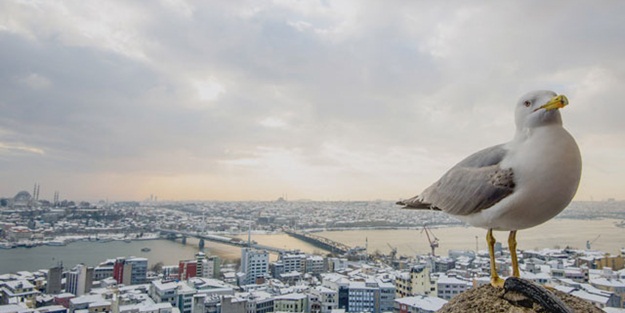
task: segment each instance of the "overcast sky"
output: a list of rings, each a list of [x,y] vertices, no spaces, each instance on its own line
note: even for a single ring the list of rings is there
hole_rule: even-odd
[[[521,95],[534,89],[549,89],[568,96],[571,104],[562,110],[564,124],[577,140],[583,155],[583,176],[576,200],[625,199],[625,1],[483,1],[231,1],[44,1],[0,1],[0,196],[11,197],[21,190],[32,192],[34,183],[40,183],[40,199],[51,199],[57,190],[63,200],[143,200],[152,194],[163,200],[273,200],[286,195],[291,199],[340,200],[400,199],[415,196],[466,155],[480,149],[507,141],[514,135],[513,106]]]

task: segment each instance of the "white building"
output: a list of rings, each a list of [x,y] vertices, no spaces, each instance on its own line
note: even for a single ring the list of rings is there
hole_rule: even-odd
[[[441,309],[443,305],[449,301],[436,297],[421,295],[420,296],[406,297],[395,300],[395,308],[394,312],[405,313],[433,313]]]
[[[281,295],[274,298],[274,312],[291,312],[295,313],[304,312],[308,306],[308,298],[306,295],[298,293],[291,293],[289,294]]]
[[[376,290],[379,293],[377,286],[369,286],[364,282],[350,282],[349,286],[348,297],[348,312],[379,312],[376,307]]]
[[[197,292],[195,289],[183,282],[179,282],[176,291],[176,295],[177,301],[176,299],[177,306],[181,313],[192,313],[193,305],[193,297]]]
[[[469,282],[455,277],[451,277],[444,275],[440,275],[436,283],[437,287],[437,296],[442,299],[449,300],[455,296],[455,295],[459,294],[472,287],[472,284]]]
[[[274,312],[274,296],[268,292],[262,291],[252,291],[250,292],[236,293],[229,301],[230,304],[237,303],[244,303],[244,307],[246,308],[246,312],[251,313],[267,313]],[[232,309],[234,307],[222,307],[221,310],[224,313],[228,311],[237,311]],[[224,299],[228,297],[226,296]]]
[[[264,250],[259,250],[248,248],[242,248],[241,267],[241,272],[245,273],[245,274],[241,283],[243,285],[251,284],[255,284],[257,278],[264,277],[268,274],[269,268],[269,253]]]
[[[35,298],[39,293],[29,281],[25,280],[16,280],[12,281],[0,282],[0,294],[1,304],[21,304],[27,306],[25,307],[34,308],[36,303]]]
[[[620,302],[619,307],[625,307],[625,282],[618,279],[608,279],[601,277],[590,280],[590,284],[594,287],[598,289],[614,293],[620,298]]]
[[[83,295],[70,299],[69,304],[69,312],[73,313],[77,311],[84,311],[89,310],[90,306],[93,307],[108,307],[108,311],[111,312],[111,303],[103,298],[102,295]],[[93,312],[92,310],[88,312]]]
[[[325,272],[325,264],[324,259],[322,256],[316,255],[311,255],[306,258],[305,271],[305,273],[319,274]]]
[[[379,304],[380,312],[389,312],[393,311],[394,307],[395,293],[395,287],[393,283],[388,282],[384,282],[378,281],[377,283],[380,290],[379,297]]]
[[[375,280],[376,279],[368,279],[365,281],[350,281],[348,289],[348,299],[347,312],[369,312],[376,313],[393,311],[394,307],[395,293],[395,286],[391,283],[387,283]]]
[[[170,282],[164,283],[160,280],[156,280],[151,282],[149,291],[149,295],[155,303],[161,303],[165,302],[170,304],[175,307],[177,306],[177,292],[178,284],[175,282]]]
[[[105,261],[104,261],[94,268],[94,280],[97,281],[105,279],[113,276],[114,271],[115,259],[109,259]]]
[[[332,310],[338,309],[338,292],[332,289],[326,287],[320,286],[316,286],[309,292],[314,295],[318,303],[319,309],[321,313],[331,313]]]
[[[295,254],[291,253],[285,253],[280,255],[280,260],[283,264],[285,273],[296,271],[301,273],[305,272],[306,258],[307,258],[306,254],[300,253]]]
[[[112,276],[119,284],[130,285],[144,284],[147,280],[147,274],[148,262],[147,258],[130,256],[132,257],[119,257],[114,260],[108,260],[100,265],[107,266],[113,261],[113,271]],[[98,276],[103,275],[107,268],[100,268],[98,271]]]
[[[333,272],[344,270],[348,268],[348,260],[345,258],[329,258],[327,259],[328,265],[328,271]]]
[[[610,294],[606,294],[591,292],[585,290],[567,286],[561,285],[556,285],[555,288],[560,291],[572,295],[590,302],[598,308],[602,309],[609,306],[611,301],[612,295]],[[616,302],[619,303],[618,299]]]
[[[78,264],[71,270],[66,273],[66,284],[65,291],[73,294],[77,296],[81,296],[88,293],[91,290],[94,273],[94,269],[83,264]]]
[[[436,286],[432,281],[429,267],[422,265],[412,266],[409,272],[403,272],[395,278],[396,292],[396,298],[419,295],[432,295],[436,293]]]

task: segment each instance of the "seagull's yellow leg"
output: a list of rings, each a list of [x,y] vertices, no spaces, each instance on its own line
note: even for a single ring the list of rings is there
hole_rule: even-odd
[[[517,255],[516,250],[517,245],[516,238],[516,230],[513,231],[510,231],[508,242],[510,253],[512,264],[512,269],[513,271],[512,276],[517,278],[521,276],[519,272]]]
[[[490,261],[491,281],[491,285],[494,287],[503,288],[504,280],[499,277],[497,272],[495,258],[494,246],[496,241],[492,233],[492,229],[489,229],[487,233],[487,238],[486,236],[489,251]]]

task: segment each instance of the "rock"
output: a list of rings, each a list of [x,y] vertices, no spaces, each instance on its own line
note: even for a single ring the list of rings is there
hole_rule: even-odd
[[[550,313],[537,303],[521,295],[507,293],[504,298],[504,290],[500,288],[496,288],[489,285],[485,285],[476,288],[472,288],[454,297],[437,312],[440,313],[460,313],[473,312],[486,313],[493,312],[502,313],[506,312],[517,313],[530,313],[534,312],[539,313]],[[556,290],[551,291],[575,312],[602,313],[604,312],[593,305],[593,304],[584,300]]]

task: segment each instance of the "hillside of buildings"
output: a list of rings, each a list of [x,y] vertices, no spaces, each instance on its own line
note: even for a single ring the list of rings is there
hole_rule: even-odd
[[[34,271],[0,272],[0,313],[101,313],[257,313],[280,312],[332,313],[347,312],[437,312],[449,302],[489,284],[489,259],[486,251],[454,250],[445,255],[421,254],[409,256],[369,254],[365,251],[346,253],[305,253],[301,251],[270,251],[243,244],[240,248],[240,264],[225,263],[221,258],[198,250],[194,258],[180,260],[175,264],[150,264],[147,258],[125,255],[111,255],[96,266],[81,264],[62,264]],[[386,210],[394,204],[386,201],[360,202],[191,202],[183,203],[141,202],[92,204],[67,201],[45,202],[23,193],[16,197],[3,199],[0,214],[2,244],[8,248],[21,249],[30,244],[64,244],[77,238],[105,238],[134,241],[166,229],[203,234],[209,232],[228,234],[245,233],[253,226],[256,231],[276,232],[284,228],[307,230],[360,227],[407,227],[460,223],[444,215],[428,211],[418,218],[407,219],[401,210]],[[537,284],[548,286],[606,312],[623,312],[625,301],[625,249],[617,256],[594,250],[566,248],[519,250],[521,277]],[[625,219],[622,201],[600,203],[578,202],[565,211],[565,218],[600,218]],[[496,248],[497,264],[502,277],[510,275],[511,258],[507,247],[498,244]]]

